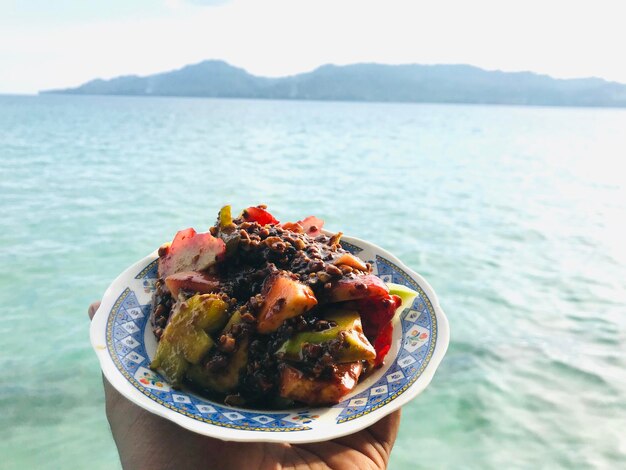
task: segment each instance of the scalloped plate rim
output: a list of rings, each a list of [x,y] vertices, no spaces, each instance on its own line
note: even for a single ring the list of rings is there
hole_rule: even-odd
[[[440,305],[439,300],[432,286],[420,275],[408,267],[392,254],[374,244],[358,238],[343,235],[342,240],[362,248],[368,248],[394,264],[409,275],[422,289],[430,301],[436,318],[437,336],[431,358],[419,377],[401,394],[390,402],[365,415],[346,422],[323,426],[319,428],[294,432],[277,432],[233,429],[195,420],[165,407],[144,395],[125,378],[114,363],[106,345],[106,328],[109,314],[119,294],[128,283],[127,280],[134,277],[139,269],[143,268],[157,257],[156,250],[127,268],[113,281],[104,293],[101,304],[90,325],[90,337],[92,345],[98,357],[102,371],[107,380],[127,399],[146,410],[171,421],[190,431],[227,441],[252,442],[271,442],[310,443],[339,438],[362,430],[400,408],[420,394],[430,383],[448,348],[450,334],[448,320]],[[326,410],[332,407],[310,408],[305,407],[302,409]],[[239,408],[231,407],[235,412]]]

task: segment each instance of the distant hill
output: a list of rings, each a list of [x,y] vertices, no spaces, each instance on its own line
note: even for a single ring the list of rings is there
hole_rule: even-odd
[[[626,85],[597,78],[558,79],[529,72],[512,72],[490,71],[467,65],[429,65],[409,64],[405,65],[357,64],[344,66],[324,65],[310,72],[281,78],[270,78],[256,76],[222,61],[210,60],[172,71],[143,77],[135,76],[123,76],[109,80],[93,80],[75,88],[45,91],[41,93],[151,96],[174,96],[359,101],[456,103],[571,106],[626,107]]]

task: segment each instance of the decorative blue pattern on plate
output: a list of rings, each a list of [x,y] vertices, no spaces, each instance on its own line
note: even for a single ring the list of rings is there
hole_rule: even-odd
[[[363,249],[359,247],[344,240],[341,240],[340,243],[342,247],[343,248],[347,251],[355,255],[358,255],[361,251],[362,253]]]

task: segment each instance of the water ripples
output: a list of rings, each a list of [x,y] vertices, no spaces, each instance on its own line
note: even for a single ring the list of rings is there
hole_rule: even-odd
[[[98,364],[88,344],[86,308],[119,272],[185,226],[208,227],[223,202],[238,208],[265,201],[285,221],[314,213],[325,218],[328,226],[382,245],[428,279],[438,292],[453,329],[450,349],[431,386],[405,408],[401,431],[390,468],[618,468],[626,459],[626,438],[619,431],[626,420],[625,354],[626,334],[626,226],[626,192],[619,167],[626,128],[625,111],[466,106],[44,96],[40,97],[0,97],[0,201],[3,224],[0,233],[0,300],[5,321],[0,324],[0,338],[4,353],[0,358],[0,452],[9,468],[60,467],[111,468],[117,461],[104,416]]]

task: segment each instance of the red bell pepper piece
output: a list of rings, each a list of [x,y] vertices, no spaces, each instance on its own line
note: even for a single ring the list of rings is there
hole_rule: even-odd
[[[398,307],[401,305],[402,301],[400,297],[396,295],[391,295],[387,294],[386,296],[371,297],[360,299],[355,301],[357,310],[359,311],[365,335],[370,341],[374,341],[383,329],[393,318]]]
[[[374,362],[375,366],[382,364],[384,358],[390,349],[393,331],[393,327],[392,320],[396,311],[402,303],[402,299],[398,295],[388,295],[384,296],[372,297],[356,300],[355,302],[357,310],[360,312],[364,333],[368,339],[372,342],[377,354],[376,358]]]
[[[393,331],[393,325],[390,320],[383,328],[377,337],[373,345],[376,351],[376,357],[374,361],[374,366],[378,366],[382,364],[386,355],[389,351],[391,346]]]
[[[258,207],[249,207],[243,211],[243,217],[246,221],[251,222],[256,222],[263,226],[266,225],[275,225],[279,223],[279,221],[273,217],[273,215],[266,210],[262,208]]]

